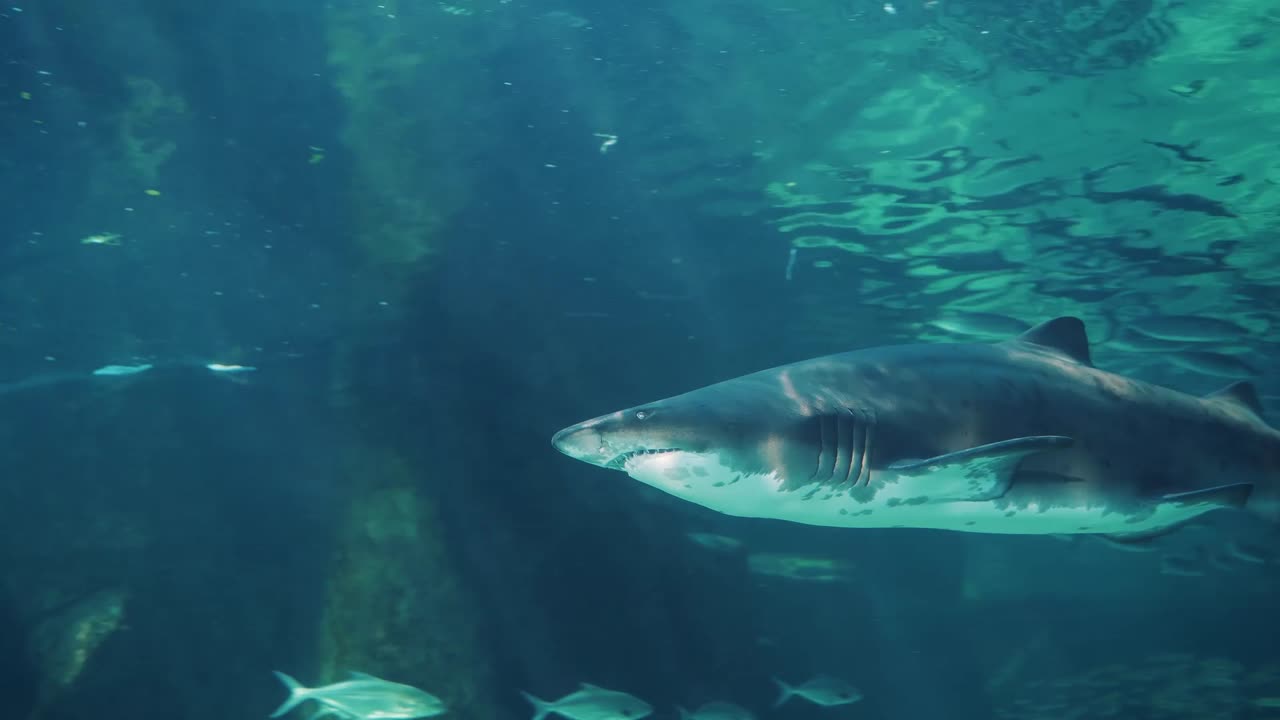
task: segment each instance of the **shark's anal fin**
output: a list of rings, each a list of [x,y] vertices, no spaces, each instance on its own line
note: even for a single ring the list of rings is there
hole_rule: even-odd
[[[1150,546],[1152,541],[1170,534],[1183,526],[1186,523],[1176,523],[1168,526],[1148,531],[1125,533],[1098,534],[1094,536],[1100,540],[1118,548],[1145,551],[1155,550]]]
[[[1092,366],[1089,343],[1084,324],[1080,319],[1072,316],[1062,316],[1044,322],[1033,327],[1015,338],[1015,341],[1050,349],[1079,363]]]
[[[948,501],[986,501],[1001,498],[1012,484],[1019,462],[1029,454],[1068,447],[1073,443],[1072,438],[1061,436],[1030,436],[986,444],[922,460],[902,461],[890,465],[887,469],[898,475],[898,484],[905,484],[908,493],[915,493],[931,502]]]
[[[1205,506],[1207,510],[1219,507],[1244,508],[1254,488],[1253,483],[1237,483],[1199,490],[1164,495],[1156,499],[1156,503],[1170,503],[1181,506]],[[1138,545],[1145,544],[1173,532],[1199,518],[1190,519],[1163,527],[1140,532],[1107,534],[1098,536],[1101,540],[1120,545]]]

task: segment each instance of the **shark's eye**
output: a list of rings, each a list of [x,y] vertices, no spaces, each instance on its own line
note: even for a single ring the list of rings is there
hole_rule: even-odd
[[[652,415],[652,411],[648,410],[637,410],[634,415],[636,419],[642,421],[648,418]]]

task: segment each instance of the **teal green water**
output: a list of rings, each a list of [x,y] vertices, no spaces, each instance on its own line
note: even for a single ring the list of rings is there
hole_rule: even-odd
[[[561,699],[586,682],[635,695],[661,719],[717,701],[698,720],[857,718],[1269,718],[1280,704],[1276,634],[1277,530],[1240,514],[1220,511],[1149,546],[902,530],[837,530],[725,517],[557,454],[548,439],[571,422],[790,361],[895,342],[1000,341],[1055,315],[1082,317],[1098,367],[1199,395],[1247,381],[1274,422],[1280,317],[1279,9],[1254,1],[747,0],[732,3],[503,0],[174,3],[41,0],[0,7],[0,556],[0,673],[14,720],[265,717],[288,695],[272,670],[321,686],[361,671],[431,693],[459,720],[531,717],[522,694]],[[857,702],[824,706],[802,698],[773,709],[777,687],[828,675],[857,690]],[[632,703],[616,701],[586,720],[619,720]]]

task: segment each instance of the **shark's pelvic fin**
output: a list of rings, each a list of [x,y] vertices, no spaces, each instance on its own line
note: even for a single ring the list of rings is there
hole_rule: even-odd
[[[1215,505],[1225,507],[1244,508],[1254,488],[1253,483],[1237,483],[1205,489],[1165,495],[1159,501],[1184,505]]]
[[[900,476],[900,482],[910,482],[914,493],[914,483],[919,480],[919,495],[933,501],[985,501],[997,499],[1005,494],[1011,485],[1019,462],[1029,454],[1067,447],[1073,443],[1072,438],[1061,436],[1030,436],[987,444],[922,460],[898,461],[887,468]]]
[[[1147,531],[1139,532],[1104,534],[1095,535],[1098,539],[1124,549],[1142,548],[1145,552],[1155,548],[1147,547],[1155,540],[1170,534],[1184,526],[1186,521]]]
[[[1084,324],[1079,318],[1072,316],[1062,316],[1044,322],[1033,327],[1015,338],[1015,341],[1034,345],[1050,349],[1079,363],[1092,366],[1089,343]]]
[[[1261,418],[1263,409],[1259,396],[1255,387],[1251,382],[1243,380],[1231,384],[1204,397],[1209,400],[1227,403],[1245,408]]]
[[[1237,483],[1205,489],[1164,495],[1155,500],[1160,503],[1172,503],[1182,505],[1209,505],[1223,507],[1244,508],[1254,487],[1252,483]],[[1148,531],[1097,535],[1100,539],[1120,545],[1135,545],[1144,544],[1169,534],[1199,519],[1198,516],[1167,526]]]

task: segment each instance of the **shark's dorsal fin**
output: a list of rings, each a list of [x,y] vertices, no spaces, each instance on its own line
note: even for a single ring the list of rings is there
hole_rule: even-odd
[[[1231,384],[1219,390],[1205,396],[1205,398],[1245,408],[1261,418],[1263,409],[1257,390],[1251,382],[1243,380]]]
[[[1084,324],[1079,318],[1072,316],[1062,316],[1038,324],[1017,337],[1016,341],[1048,348],[1068,357],[1081,364],[1092,365],[1089,344]]]
[[[584,682],[580,682],[580,690],[593,691],[604,691],[605,689],[596,685],[589,683]]]

